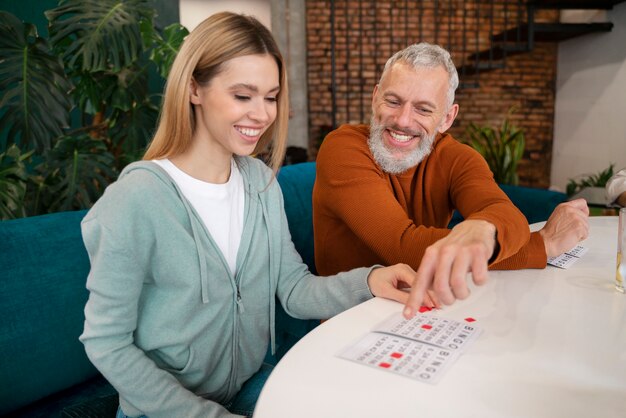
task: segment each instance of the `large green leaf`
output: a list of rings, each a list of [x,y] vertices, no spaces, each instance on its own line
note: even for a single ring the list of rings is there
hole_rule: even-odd
[[[40,151],[51,148],[51,139],[61,134],[61,130],[69,124],[69,110],[71,106],[68,96],[71,86],[67,80],[62,66],[58,58],[52,55],[45,40],[38,36],[35,26],[31,24],[25,24],[10,13],[0,11],[0,110],[0,131],[7,132],[7,145],[12,143],[19,144],[24,148],[35,148]]]
[[[24,204],[24,198],[26,191],[26,186],[28,179],[28,171],[25,163],[32,155],[33,151],[23,154],[17,146],[13,144],[4,152],[0,154],[0,219],[4,220],[13,218],[26,216]]]
[[[74,74],[76,88],[74,92],[78,108],[85,113],[91,115],[101,112],[106,113],[105,117],[110,117],[116,110],[129,111],[137,101],[145,100],[148,95],[148,75],[146,70],[137,66],[133,66],[116,72],[108,72],[104,71],[94,72],[80,71]]]
[[[117,174],[114,165],[114,158],[107,150],[103,142],[85,134],[78,136],[69,136],[61,138],[52,150],[48,153],[46,163],[42,170],[47,176],[45,180],[46,185],[42,199],[44,206],[51,212],[77,209],[90,207],[101,195],[108,184],[114,180]]]
[[[142,51],[142,42],[139,24],[143,18],[151,22],[155,11],[148,7],[146,0],[62,0],[57,8],[47,11],[46,16],[50,22],[49,30],[52,44],[63,52],[64,60],[69,68],[81,68],[87,71],[100,71],[111,70],[116,71],[129,66],[138,59]]]
[[[131,111],[137,102],[143,101],[149,96],[148,87],[148,76],[147,71],[136,68],[132,68],[121,71],[116,74],[116,83],[112,91],[108,104],[113,108],[125,112]]]
[[[73,93],[78,108],[85,114],[90,115],[105,111],[107,102],[117,87],[118,82],[118,78],[116,74],[107,72],[89,72],[80,70],[72,74],[76,88]],[[82,120],[83,124],[87,124],[89,122]]]
[[[158,115],[158,107],[148,100],[141,102],[136,102],[130,110],[119,115],[114,118],[116,122],[110,129],[110,136],[118,156],[118,167],[121,168],[125,165],[133,161],[141,158],[150,139],[153,133]]]
[[[162,36],[145,20],[140,27],[145,41],[146,37],[152,40],[152,48],[150,58],[157,66],[159,73],[163,78],[167,78],[171,67],[176,56],[185,38],[189,32],[185,27],[177,23],[172,24],[166,27]]]

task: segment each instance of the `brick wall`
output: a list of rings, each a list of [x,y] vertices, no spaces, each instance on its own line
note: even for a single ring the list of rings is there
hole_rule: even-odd
[[[474,1],[449,0],[395,1],[390,0],[374,1],[336,0],[334,4],[335,34],[335,73],[336,103],[335,124],[369,122],[371,103],[371,93],[386,61],[394,52],[420,40],[437,43],[450,50],[457,66],[469,63],[468,56],[478,49],[487,49],[491,33],[498,33],[502,28],[514,26],[518,19],[525,21],[525,15],[518,15],[517,0],[506,2]],[[460,107],[459,116],[449,132],[460,140],[469,122],[498,126],[513,105],[518,109],[509,119],[525,131],[526,149],[518,170],[521,185],[537,187],[549,187],[549,181],[553,132],[556,61],[556,44],[537,43],[532,52],[506,57],[506,68],[490,71],[481,71],[478,76],[462,77],[456,100]],[[319,141],[333,124],[331,41],[331,1],[307,0],[307,49],[310,131],[311,143],[309,153],[314,159]],[[555,21],[559,14],[554,11],[543,11],[537,16],[536,21]],[[479,87],[466,87],[477,82]]]

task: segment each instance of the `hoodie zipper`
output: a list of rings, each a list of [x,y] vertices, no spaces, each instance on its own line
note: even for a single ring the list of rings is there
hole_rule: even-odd
[[[246,252],[245,256],[238,268],[233,278],[236,294],[236,309],[234,313],[233,336],[232,359],[232,365],[228,388],[228,395],[229,397],[234,395],[234,388],[236,380],[236,372],[238,369],[239,357],[238,353],[239,337],[239,316],[245,312],[244,303],[241,294],[241,285],[240,281],[242,276],[242,271],[246,263],[250,250],[249,248]],[[247,219],[244,219],[244,229],[245,231]]]
[[[238,285],[236,285],[237,287],[236,286],[237,291],[236,300],[238,311],[239,314],[243,314],[245,311],[241,296],[240,289]]]

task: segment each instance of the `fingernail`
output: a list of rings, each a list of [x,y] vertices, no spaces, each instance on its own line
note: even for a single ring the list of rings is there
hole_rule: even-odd
[[[404,316],[408,319],[408,318],[412,317],[412,309],[410,307],[406,307],[403,312]]]

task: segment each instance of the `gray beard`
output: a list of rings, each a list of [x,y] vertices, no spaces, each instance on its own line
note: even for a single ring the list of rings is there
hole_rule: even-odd
[[[384,172],[391,174],[400,174],[417,165],[426,157],[430,154],[435,137],[435,134],[430,135],[426,135],[423,131],[419,133],[421,137],[419,144],[416,148],[402,155],[400,159],[394,156],[392,152],[385,146],[382,135],[386,128],[386,126],[379,124],[372,118],[370,124],[370,135],[368,139],[368,144],[371,152],[376,162]]]

